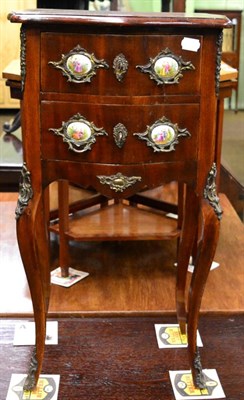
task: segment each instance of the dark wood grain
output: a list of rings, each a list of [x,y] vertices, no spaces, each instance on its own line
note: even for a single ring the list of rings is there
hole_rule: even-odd
[[[217,156],[216,120],[218,76],[220,65],[220,36],[222,28],[230,26],[228,18],[178,14],[134,14],[74,12],[36,10],[12,13],[9,17],[11,22],[23,22],[21,59],[23,88],[22,121],[24,163],[21,195],[18,202],[17,239],[31,294],[36,327],[36,368],[31,368],[25,385],[25,389],[32,389],[35,385],[42,367],[44,351],[45,323],[49,308],[50,286],[49,244],[46,221],[45,188],[54,180],[67,180],[84,188],[92,188],[103,195],[115,199],[115,207],[101,209],[94,219],[84,217],[84,224],[89,232],[88,236],[82,234],[79,223],[68,227],[68,193],[60,188],[59,193],[66,201],[58,203],[62,220],[60,225],[61,264],[66,275],[69,245],[64,238],[106,241],[110,239],[171,239],[179,235],[178,248],[178,276],[176,287],[181,283],[180,291],[176,291],[177,316],[183,331],[188,328],[190,366],[193,371],[196,367],[195,358],[195,341],[198,318],[204,288],[217,243],[219,221],[218,200],[214,193]],[[158,211],[151,210],[150,220],[143,211],[134,208],[128,213],[120,201],[144,190],[153,188],[174,180],[185,184],[186,197],[179,199],[181,230],[169,234],[168,225],[160,231],[161,224]],[[122,85],[113,70],[113,59],[122,52],[126,58],[129,68]],[[197,242],[197,253],[191,287],[188,295],[186,284],[187,267],[193,244]],[[128,131],[128,138],[122,150],[113,139],[114,130],[117,123],[122,123]],[[76,68],[77,61],[69,60],[73,51],[88,63],[88,73],[84,62],[79,58],[82,74],[81,79],[70,71]],[[79,134],[69,125],[66,132],[65,124],[72,113],[87,126],[79,125]],[[182,40],[187,36],[197,39],[199,46],[198,52],[188,52],[193,49],[182,45]],[[162,117],[167,118],[161,122],[157,140],[154,139],[154,124]],[[157,71],[157,59],[163,54],[167,54],[164,67]],[[104,135],[92,146],[99,127],[105,129],[108,139]],[[147,134],[146,145],[135,137],[134,133]],[[51,130],[60,128],[62,139],[49,135]],[[61,73],[56,62],[62,60],[63,64],[66,56],[67,64]],[[183,311],[187,296],[189,300],[188,315]],[[171,95],[178,96],[178,103],[170,101]],[[145,225],[156,229],[154,234],[145,229]],[[204,387],[196,374],[195,384]],[[159,137],[167,146],[158,145]],[[97,128],[88,125],[94,121]],[[198,242],[196,231],[200,233]],[[154,96],[162,99],[155,101]],[[110,101],[105,101],[108,94]]]
[[[173,400],[174,396],[169,378],[169,370],[189,369],[186,357],[186,349],[158,349],[154,329],[154,323],[176,323],[175,317],[163,317],[134,318],[79,318],[59,319],[59,344],[46,347],[43,369],[43,374],[60,374],[59,398],[63,400],[79,400],[83,398],[90,400],[125,400],[129,399],[134,400]],[[225,393],[228,400],[241,400],[244,396],[243,384],[244,374],[244,354],[243,345],[241,341],[244,321],[244,316],[240,314],[228,314],[220,316],[214,315],[202,316],[199,329],[204,345],[202,356],[206,368],[216,369]],[[12,373],[26,373],[26,367],[31,354],[32,346],[13,347],[12,343],[14,331],[15,320],[0,320],[0,352],[1,356],[0,371],[0,388],[1,398],[5,398]]]
[[[74,25],[79,24],[91,26],[93,25],[97,26],[97,18],[99,18],[102,27],[106,26],[110,27],[117,26],[131,27],[136,26],[137,29],[143,26],[147,29],[149,24],[151,29],[152,27],[165,26],[171,27],[173,21],[176,21],[178,26],[188,28],[190,23],[194,28],[201,27],[209,27],[209,23],[213,28],[232,27],[231,22],[224,16],[212,16],[204,14],[200,14],[168,13],[130,13],[114,12],[104,13],[75,10],[56,10],[44,9],[40,10],[36,9],[35,10],[15,11],[11,12],[8,16],[8,18],[11,22],[15,22],[29,24],[44,23],[50,26],[53,24],[62,23],[63,26],[68,25]],[[189,17],[191,20],[189,23]]]

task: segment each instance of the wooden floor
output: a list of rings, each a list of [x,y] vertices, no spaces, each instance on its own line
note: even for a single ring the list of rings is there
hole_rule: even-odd
[[[46,346],[43,370],[43,374],[60,374],[59,400],[173,400],[174,396],[169,378],[169,370],[176,370],[189,369],[187,361],[186,349],[158,349],[154,329],[154,323],[170,323],[175,322],[174,317],[165,317],[81,318],[59,319],[59,344]],[[219,316],[208,315],[202,316],[200,324],[200,332],[204,346],[201,351],[203,367],[207,369],[216,369],[227,400],[244,400],[244,362],[243,337],[244,315],[227,314]],[[26,373],[32,349],[31,346],[14,347],[12,344],[15,320],[1,320],[0,331],[0,386],[1,400],[5,399],[12,373]]]
[[[61,374],[59,400],[104,400],[174,400],[168,370],[189,369],[186,349],[158,350],[154,330],[154,323],[176,323],[174,294],[175,284],[175,241],[149,241],[135,242],[108,242],[71,244],[72,266],[90,273],[89,277],[69,289],[52,285],[49,318],[59,318],[59,344],[55,346],[47,346],[44,359],[42,374]],[[199,329],[204,345],[201,351],[203,368],[216,369],[228,400],[244,400],[244,358],[243,337],[244,315],[244,270],[244,227],[225,196],[221,194],[221,201],[224,211],[219,242],[215,258],[220,263],[220,267],[210,272],[203,300]],[[0,400],[5,400],[10,378],[12,373],[27,373],[32,346],[12,347],[13,335],[16,319],[32,317],[32,309],[29,291],[16,242],[14,212],[17,195],[2,193],[0,197],[0,239],[1,243],[0,264],[1,277],[0,284]],[[52,240],[52,252],[51,269],[58,265],[57,250],[57,240]]]
[[[71,245],[72,262],[71,266],[84,271],[89,272],[89,276],[75,285],[71,289],[53,285],[51,289],[50,314],[54,316],[77,315],[113,315],[130,314],[137,315],[171,313],[175,313],[175,302],[174,298],[175,284],[175,261],[176,241],[143,241],[121,242],[88,242]],[[215,259],[221,266],[211,272],[206,287],[202,305],[202,312],[239,312],[244,311],[244,226],[229,203],[226,197],[222,194],[221,199],[224,214],[221,224],[221,233]],[[1,265],[0,296],[0,316],[15,317],[32,315],[32,306],[28,286],[16,242],[14,211],[16,203],[13,199],[14,194],[9,195],[2,193],[0,204]],[[52,257],[51,268],[58,267],[57,248],[57,240],[52,240]]]

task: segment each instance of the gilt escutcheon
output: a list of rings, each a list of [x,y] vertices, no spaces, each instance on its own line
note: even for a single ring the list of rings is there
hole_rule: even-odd
[[[120,148],[122,148],[126,140],[128,133],[126,128],[122,123],[118,123],[114,128],[113,130],[113,134],[116,145]]]
[[[120,54],[116,56],[113,62],[113,66],[114,72],[118,81],[120,82],[123,80],[126,73],[129,65],[127,60],[124,54],[120,53]]]

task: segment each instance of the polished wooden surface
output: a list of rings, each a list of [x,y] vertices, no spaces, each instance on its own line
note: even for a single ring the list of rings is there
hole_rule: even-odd
[[[47,234],[45,210],[45,190],[50,183],[56,180],[66,180],[86,188],[92,188],[106,197],[115,200],[114,213],[100,212],[106,216],[100,219],[102,226],[104,218],[126,226],[120,231],[114,230],[115,238],[124,240],[140,238],[140,226],[143,220],[141,210],[134,210],[128,214],[118,203],[141,191],[154,188],[174,180],[185,186],[185,196],[181,200],[180,233],[177,252],[176,307],[178,320],[183,334],[187,326],[189,342],[188,349],[190,365],[196,385],[201,387],[205,385],[196,346],[196,336],[199,312],[203,292],[217,244],[221,212],[215,190],[215,182],[217,155],[216,121],[217,91],[220,63],[220,34],[222,29],[230,26],[228,19],[221,16],[210,17],[206,15],[113,13],[103,14],[46,10],[23,11],[9,14],[10,22],[22,22],[22,76],[24,87],[22,105],[22,124],[24,151],[23,187],[24,199],[20,195],[17,224],[17,238],[31,293],[36,325],[36,349],[28,377],[24,388],[33,388],[41,370],[45,344],[45,323],[49,308],[50,288],[49,246]],[[155,76],[157,63],[147,71],[149,61],[152,65],[152,57],[162,57],[162,40],[165,47],[164,54],[172,51],[172,62],[177,64],[170,86],[168,80],[159,81],[162,71]],[[84,48],[92,48],[92,54],[86,53],[85,59],[92,65],[94,57],[100,60],[79,78],[70,76],[69,58],[70,52],[87,52]],[[61,140],[62,130],[77,118],[85,123],[89,139],[85,137],[75,145],[73,135],[67,130],[67,136]],[[151,129],[166,118],[166,127],[160,126],[170,137],[165,148],[155,147],[157,143],[145,129]],[[128,69],[123,85],[110,68],[121,51],[127,58]],[[188,293],[186,287],[188,262],[195,243],[198,248],[193,277]],[[113,139],[119,122],[129,132],[122,150]],[[199,52],[186,53],[182,42],[188,34],[198,40]],[[56,62],[66,53],[68,71],[62,74]],[[97,240],[108,240],[106,230],[94,233]],[[69,230],[70,237],[76,240],[79,234],[77,227]],[[147,232],[143,232],[141,239],[157,239],[160,235],[152,236]],[[160,232],[162,240],[172,238],[168,230]],[[152,226],[153,212],[146,224]],[[64,231],[69,225],[62,219]],[[128,235],[126,229],[128,218],[130,222]],[[146,136],[151,143],[140,141]],[[25,181],[31,179],[31,190]],[[153,215],[157,223],[160,216]],[[178,85],[177,73],[179,79],[184,77]],[[89,226],[94,227],[94,219]]]
[[[176,272],[174,268],[176,241],[139,241],[137,242],[89,242],[76,244],[72,241],[71,250],[71,266],[75,268],[89,272],[90,276],[68,289],[52,285],[49,311],[51,315],[102,315],[141,314],[145,315],[171,313],[175,313],[175,301],[174,297]],[[215,260],[220,263],[220,267],[210,272],[201,308],[202,312],[244,312],[243,284],[244,280],[243,272],[244,258],[243,252],[244,242],[244,227],[225,195],[220,196],[224,212]],[[0,193],[1,249],[0,313],[1,316],[15,317],[32,315],[32,307],[28,285],[16,241],[14,213],[17,198],[17,194]],[[53,235],[52,246],[52,257],[51,268],[58,267],[58,244]]]
[[[59,345],[46,346],[43,368],[43,374],[60,374],[59,399],[64,400],[129,400],[173,400],[174,396],[169,378],[169,370],[188,370],[188,366],[185,349],[158,349],[154,329],[154,323],[176,323],[175,317],[161,317],[96,318],[59,318]],[[244,355],[242,342],[244,318],[243,314],[227,314],[221,316],[213,315],[202,316],[199,327],[200,334],[203,341],[202,355],[206,368],[216,369],[227,400],[240,400],[244,398],[243,382],[244,362]],[[33,347],[24,346],[18,347],[12,345],[13,340],[15,323],[22,320],[0,320],[0,352],[1,356],[0,371],[0,391],[2,398],[6,398],[7,391],[12,373],[26,373],[26,367]]]

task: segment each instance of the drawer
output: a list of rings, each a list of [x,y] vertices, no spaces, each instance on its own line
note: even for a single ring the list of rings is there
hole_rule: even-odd
[[[41,149],[42,159],[66,160],[80,162],[116,164],[126,164],[188,161],[197,159],[199,108],[198,104],[151,105],[105,104],[56,102],[42,101],[41,106]]]
[[[197,52],[182,50],[183,35],[127,35],[123,36],[111,35],[41,33],[41,91],[46,92],[55,92],[119,96],[130,95],[192,94],[199,94],[200,86],[201,47],[202,40],[201,35],[193,38],[199,40],[200,47]]]

